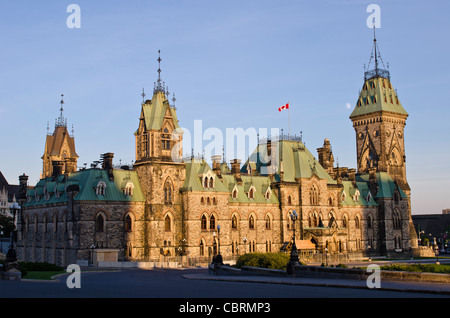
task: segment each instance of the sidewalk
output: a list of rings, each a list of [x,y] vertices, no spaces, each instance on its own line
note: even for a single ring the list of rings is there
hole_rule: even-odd
[[[189,279],[211,280],[218,281],[238,282],[259,283],[282,284],[327,287],[354,288],[368,289],[367,285],[365,280],[335,279],[311,278],[289,277],[254,276],[219,276],[206,274],[187,274],[183,275],[184,278]],[[450,284],[430,283],[426,283],[406,281],[381,281],[381,290],[409,292],[431,293],[445,295],[450,295]]]

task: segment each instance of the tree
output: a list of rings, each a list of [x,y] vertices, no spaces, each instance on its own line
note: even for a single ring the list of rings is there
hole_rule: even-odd
[[[12,232],[13,232],[15,228],[13,220],[13,218],[0,214],[0,238],[9,238],[11,233]]]

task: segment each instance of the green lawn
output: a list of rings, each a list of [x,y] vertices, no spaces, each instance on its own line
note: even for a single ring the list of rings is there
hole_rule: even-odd
[[[450,274],[450,265],[446,265],[440,264],[442,265],[432,264],[402,264],[398,263],[400,264],[393,264],[381,266],[381,270],[401,271],[418,272],[441,273]]]
[[[21,278],[26,279],[34,279],[47,280],[51,280],[51,277],[59,274],[66,273],[66,271],[28,271],[26,275]]]

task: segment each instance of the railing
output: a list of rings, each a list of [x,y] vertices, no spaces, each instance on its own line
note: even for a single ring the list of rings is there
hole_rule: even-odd
[[[364,75],[365,80],[367,80],[371,78],[376,76],[380,76],[385,78],[390,79],[390,72],[387,70],[378,68],[376,69],[375,69],[368,71],[365,72]]]

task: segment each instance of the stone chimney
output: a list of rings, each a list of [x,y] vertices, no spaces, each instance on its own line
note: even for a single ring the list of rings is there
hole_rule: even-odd
[[[26,201],[26,198],[28,186],[28,176],[24,174],[20,176],[19,177],[19,196],[18,200],[21,201]]]
[[[334,158],[333,156],[330,142],[328,138],[327,137],[324,141],[323,147],[317,149],[318,155],[318,160],[321,166],[326,170],[330,172],[332,169],[334,165]]]
[[[348,177],[349,181],[355,182],[356,180],[356,169],[352,168],[349,168],[348,171]]]
[[[101,159],[102,157],[102,169],[106,170],[110,180],[114,179],[113,178],[113,163],[114,153],[104,153],[106,154],[102,154]]]
[[[64,173],[66,175],[67,175],[71,173],[76,172],[77,167],[76,164],[76,158],[65,158],[64,161],[65,166]]]
[[[213,168],[214,173],[220,178],[221,178],[221,171],[220,167],[221,157],[220,155],[215,155],[211,157]]]
[[[231,175],[232,173],[235,177],[235,178],[239,184],[242,183],[240,168],[241,159],[233,159],[231,162]]]

